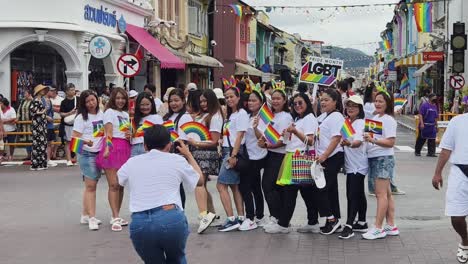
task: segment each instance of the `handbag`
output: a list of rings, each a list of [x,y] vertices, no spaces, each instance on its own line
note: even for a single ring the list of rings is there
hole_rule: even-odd
[[[311,169],[315,161],[315,150],[310,152],[308,144],[308,139],[307,136],[304,142],[306,146],[305,150],[301,151],[297,151],[293,154],[292,159],[292,172],[291,183],[295,185],[310,185],[315,183],[313,176],[313,172]]]
[[[237,160],[236,164],[233,169],[239,172],[242,172],[247,170],[249,166],[249,158],[245,144],[244,143],[241,147],[242,151],[239,151],[238,155],[237,153]],[[230,153],[232,154],[233,147],[232,147],[229,136],[225,136],[227,137],[228,144],[230,149]]]
[[[74,121],[76,117],[76,115],[69,115],[64,118],[64,122],[66,125],[70,125],[70,126],[74,124]],[[74,109],[73,107],[72,112],[75,108],[76,110],[76,107],[77,99],[75,95],[74,100]]]
[[[324,169],[321,165],[321,164],[316,161],[314,161],[314,162],[311,166],[311,170],[312,176],[317,187],[317,188],[321,189],[325,187],[326,185],[326,180],[324,174]]]

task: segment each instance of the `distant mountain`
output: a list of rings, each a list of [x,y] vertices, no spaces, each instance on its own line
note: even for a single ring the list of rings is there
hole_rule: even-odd
[[[368,55],[361,51],[356,49],[350,48],[343,48],[332,46],[331,49],[331,58],[339,59],[344,60],[344,67],[347,68],[368,67],[371,62],[373,61],[373,57]]]

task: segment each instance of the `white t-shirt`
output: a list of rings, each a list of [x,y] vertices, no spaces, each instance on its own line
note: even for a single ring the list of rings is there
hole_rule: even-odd
[[[92,140],[94,146],[90,147],[85,144],[83,150],[90,152],[99,152],[101,148],[104,137],[104,127],[103,114],[100,110],[97,114],[88,114],[88,119],[83,121],[83,116],[80,114],[76,117],[73,128],[73,130],[77,132],[82,134],[82,139],[86,141]]]
[[[273,127],[280,135],[282,134],[284,130],[288,128],[290,124],[294,122],[290,113],[289,113],[282,111],[283,112],[275,113],[275,115],[273,121]],[[269,151],[282,154],[286,153],[286,146],[282,146],[282,147],[274,149],[268,149]],[[282,137],[279,139],[283,141],[283,138]]]
[[[376,115],[375,114],[376,109],[374,103],[370,102],[364,104],[363,108],[365,115],[365,119],[373,119],[371,118]]]
[[[131,212],[139,212],[170,204],[176,204],[182,209],[180,193],[180,184],[182,183],[185,191],[193,191],[198,183],[199,175],[187,161],[185,158],[179,155],[155,150],[151,150],[150,152],[130,158],[117,172],[119,185],[128,187],[130,195],[129,206]]]
[[[246,132],[244,138],[245,136],[245,143],[249,157],[250,160],[259,160],[263,158],[267,155],[268,151],[264,148],[260,148],[257,143],[258,141],[257,137],[256,137],[254,128],[252,126],[253,121],[254,117],[251,117],[249,121],[249,127]]]
[[[211,117],[210,123],[208,129],[210,132],[214,132],[221,133],[223,126],[223,118],[221,114],[219,113],[217,113]],[[204,113],[200,118],[195,118],[195,121],[205,126],[207,126],[207,122],[206,118],[207,118],[209,114],[208,113]],[[198,137],[195,139],[198,140]]]
[[[163,121],[162,117],[157,114],[154,114],[143,117],[140,121],[140,123],[136,129],[138,130],[138,129],[146,120],[156,125],[157,124],[161,125],[163,122]],[[141,136],[133,137],[131,143],[132,145],[141,144],[144,142],[144,137],[142,134]]]
[[[55,98],[50,98],[52,104],[55,109],[57,107],[60,108],[61,103],[63,100],[63,98],[57,95]],[[59,112],[55,112],[54,110],[54,119],[60,119],[61,117]]]
[[[8,109],[4,112],[0,110],[1,119],[4,120],[8,119],[17,118],[16,112],[14,108],[13,107],[9,107],[9,109]],[[6,133],[7,132],[12,132],[16,130],[16,124],[14,124],[8,123],[10,124],[3,123],[3,127]]]
[[[374,134],[373,133],[373,137],[377,139],[394,138],[396,137],[397,123],[394,118],[386,114],[381,117],[378,114],[371,118],[372,120],[382,122],[382,131],[383,131],[382,135]],[[368,158],[371,158],[385,156],[394,156],[394,147],[389,148],[385,148],[377,145],[369,143],[367,147]]]
[[[113,128],[112,135],[113,133],[113,138],[116,138],[125,139],[125,128],[130,129],[129,115],[128,113],[123,111],[119,111],[109,108],[104,113],[103,122],[104,120],[104,125],[108,123],[112,124]]]
[[[361,141],[362,143],[359,148],[351,148],[346,146],[344,147],[345,159],[345,167],[346,173],[359,173],[363,175],[366,175],[368,171],[368,160],[366,150],[366,144],[363,140],[365,121],[362,119],[356,119],[352,124],[352,126],[356,132],[351,139],[348,140],[352,143],[354,141]]]
[[[318,123],[317,118],[311,113],[302,118],[295,121],[295,123],[296,129],[301,132],[305,135],[314,135],[317,133]],[[286,150],[288,152],[293,153],[297,150],[301,151],[306,149],[306,146],[303,141],[299,139],[296,135],[292,134],[291,135],[291,140],[287,143]]]
[[[464,114],[452,118],[444,134],[439,147],[445,149],[452,151],[450,158],[450,162],[453,164],[468,164],[468,126],[468,114]]]
[[[178,124],[175,124],[177,128],[177,132],[181,140],[187,140],[188,138],[184,131],[181,128],[181,126],[188,122],[192,122],[193,120],[191,116],[188,114],[186,113],[181,116],[182,117],[178,120]],[[180,115],[177,113],[175,113],[168,119],[171,120],[175,123],[175,121],[178,115]]]
[[[318,118],[319,125],[317,154],[322,155],[327,149],[331,142],[331,139],[336,136],[341,136],[341,132],[340,132],[345,120],[343,116],[340,112],[335,111],[330,114],[326,113],[321,114]],[[343,151],[343,149],[339,143],[337,146],[329,156],[330,158],[337,153]]]
[[[231,115],[224,125],[224,129],[225,131],[229,131],[229,137],[231,145],[234,148],[237,136],[237,132],[246,132],[250,125],[249,121],[249,117],[247,113],[244,109],[240,109],[240,110],[236,112],[231,114]],[[227,136],[223,134],[223,147],[229,147]],[[245,135],[242,140],[241,144],[245,144]]]

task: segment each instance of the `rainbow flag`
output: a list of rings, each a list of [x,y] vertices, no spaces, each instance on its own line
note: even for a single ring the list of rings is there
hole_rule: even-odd
[[[263,105],[259,111],[258,116],[259,114],[260,119],[262,119],[265,124],[268,124],[273,120],[274,116],[273,112],[271,111],[267,105],[268,104],[263,104]]]
[[[234,14],[240,17],[241,19],[243,14],[243,9],[242,5],[232,4],[228,5],[233,9]]]
[[[400,106],[401,106],[401,107],[405,105],[407,101],[405,98],[395,98],[394,101],[394,105],[395,107]]]
[[[410,84],[408,78],[406,74],[404,74],[402,80],[401,79],[400,89],[399,87],[400,91],[402,91],[410,87]]]
[[[348,139],[350,138],[356,133],[353,127],[352,126],[351,121],[347,118],[344,123],[341,129],[341,134],[344,139]]]
[[[179,138],[179,137],[178,133],[173,130],[171,131],[170,132],[170,138],[171,142],[174,142],[178,140]]]
[[[140,137],[144,136],[144,130],[151,127],[155,125],[151,122],[147,120],[145,120],[141,126],[137,129],[134,137]]]
[[[172,120],[168,120],[164,122],[163,125],[165,127],[170,131],[176,130],[175,129],[175,125],[173,121]]]
[[[75,137],[72,137],[71,141],[70,142],[70,146],[69,144],[70,151],[78,154],[82,152],[85,141],[83,139]]]
[[[267,140],[272,144],[277,144],[280,139],[281,135],[277,132],[271,124],[270,122],[266,128],[264,132],[264,135]]]
[[[107,136],[106,139],[106,143],[107,147],[112,148],[113,147],[112,138],[109,136]]]
[[[223,136],[225,136],[229,137],[230,135],[229,129],[230,125],[230,120],[227,120],[224,125],[223,130]]]
[[[188,122],[184,124],[180,127],[182,131],[184,131],[187,135],[191,133],[193,133],[199,136],[200,140],[203,141],[211,140],[211,135],[208,128],[202,124],[194,121],[190,122]]]
[[[387,51],[391,50],[392,46],[391,42],[389,41],[391,40],[385,39],[384,42],[384,46],[386,51]]]
[[[365,130],[363,131],[370,133],[381,135],[383,134],[383,126],[382,122],[369,119],[365,119]]]
[[[415,19],[418,32],[432,32],[432,9],[433,5],[430,1],[425,3],[415,3],[414,6],[414,17]]]

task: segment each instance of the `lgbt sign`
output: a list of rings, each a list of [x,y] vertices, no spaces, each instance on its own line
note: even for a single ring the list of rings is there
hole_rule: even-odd
[[[302,67],[300,81],[303,82],[322,85],[327,86],[331,86],[337,79],[340,76],[341,70],[343,67],[343,60],[332,59],[319,57],[309,57],[308,61]]]

